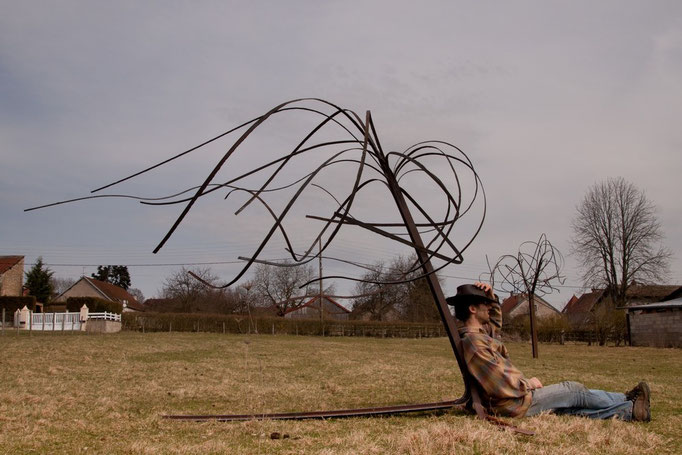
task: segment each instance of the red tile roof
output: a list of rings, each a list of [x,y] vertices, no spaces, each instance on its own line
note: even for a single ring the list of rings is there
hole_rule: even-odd
[[[286,313],[284,314],[288,314],[292,312],[297,311],[305,307],[319,308],[319,303],[318,306],[314,306],[314,302],[319,299],[319,296],[315,296],[305,303],[299,306],[287,309]],[[335,305],[340,309],[339,313],[350,313],[352,312],[331,298],[327,296],[323,296],[324,299]]]
[[[522,300],[523,294],[512,294],[502,302],[501,309],[503,314],[506,314],[512,311]]]
[[[508,314],[521,304],[528,301],[527,295],[525,292],[520,294],[513,294],[502,302],[501,309],[503,314]],[[555,307],[541,297],[536,295],[535,295],[534,299],[536,307],[541,305],[550,309],[557,313],[559,312]]]
[[[127,301],[127,306],[135,310],[144,311],[144,307],[129,293],[125,289],[107,282],[102,281],[87,277],[83,277],[111,300],[123,303],[124,300]]]
[[[564,307],[564,309],[570,306],[575,304],[575,303],[578,299],[574,294],[569,300],[567,303]],[[562,311],[563,313],[563,308]]]
[[[682,297],[682,286],[680,286],[674,291],[670,294],[665,297],[662,301],[666,301],[679,298]]]
[[[24,256],[0,256],[0,275],[6,272],[19,262],[24,259]]]
[[[595,304],[602,298],[604,291],[602,290],[599,290],[584,294],[580,297],[575,300],[571,299],[561,312],[567,314],[586,313],[592,310]]]
[[[676,285],[648,285],[634,284],[629,286],[626,295],[627,299],[649,299],[656,301],[663,299],[678,289],[680,287]]]

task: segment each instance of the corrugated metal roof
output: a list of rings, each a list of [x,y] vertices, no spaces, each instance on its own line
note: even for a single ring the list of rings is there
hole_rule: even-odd
[[[620,307],[617,309],[636,310],[648,310],[667,309],[682,308],[682,298],[677,298],[679,299],[675,299],[663,302],[649,304]]]

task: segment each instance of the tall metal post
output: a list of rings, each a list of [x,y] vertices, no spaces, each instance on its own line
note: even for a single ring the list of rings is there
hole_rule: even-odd
[[[538,358],[538,347],[536,310],[535,305],[534,293],[532,291],[528,296],[529,304],[529,308],[530,328],[531,334],[532,356],[534,358]]]
[[[472,381],[466,364],[464,360],[460,337],[453,317],[448,307],[442,290],[424,247],[422,240],[395,176],[390,168],[388,161],[383,153],[379,152],[380,156],[380,164],[387,181],[389,188],[394,199],[412,242],[416,246],[415,251],[419,260],[427,282],[443,322],[465,384],[471,395],[474,410],[479,418],[486,419],[486,412],[481,404],[479,392],[474,381]]]
[[[322,269],[322,242],[320,237],[319,242],[319,281],[319,298],[320,316],[320,320],[322,324],[324,323],[323,310],[323,292]]]

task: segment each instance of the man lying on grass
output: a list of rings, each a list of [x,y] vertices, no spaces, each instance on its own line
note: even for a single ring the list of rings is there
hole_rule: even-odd
[[[501,313],[498,301],[489,284],[478,283],[459,286],[456,295],[447,299],[448,304],[454,306],[456,318],[463,322],[464,326],[460,329],[464,358],[470,372],[480,385],[483,393],[481,400],[491,413],[514,417],[533,416],[545,411],[561,414],[577,415],[597,419],[619,418],[626,421],[650,421],[650,390],[646,382],[641,382],[627,393],[616,393],[589,389],[580,383],[568,381],[545,386],[535,377],[528,379],[511,363],[506,347],[494,335],[492,326],[501,327]]]

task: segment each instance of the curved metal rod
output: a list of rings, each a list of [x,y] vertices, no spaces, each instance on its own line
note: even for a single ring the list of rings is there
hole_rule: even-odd
[[[161,166],[169,163],[177,159],[201,148],[258,120],[263,116],[260,116],[250,120],[241,124],[202,143],[163,161],[111,183],[95,189],[90,192],[94,193],[121,183],[148,172]],[[323,112],[308,108],[296,106],[298,107],[286,107],[278,111],[279,112],[299,110],[317,113],[321,115],[325,115]],[[353,136],[352,132],[339,122],[334,120],[352,136]],[[316,100],[312,98],[302,99],[300,100]]]
[[[159,252],[200,197],[206,196],[223,188],[228,189],[225,198],[238,191],[249,194],[247,201],[235,212],[236,216],[248,205],[257,200],[272,220],[272,224],[250,258],[245,258],[246,264],[228,285],[233,284],[242,277],[254,262],[272,263],[259,257],[275,232],[282,235],[287,251],[295,265],[305,264],[319,257],[333,241],[342,226],[356,226],[415,248],[413,242],[407,238],[404,223],[358,219],[352,214],[355,198],[375,184],[380,182],[387,190],[386,173],[391,172],[399,182],[407,175],[417,175],[426,177],[444,197],[445,206],[442,217],[433,217],[412,193],[401,187],[399,191],[424,219],[414,225],[419,233],[431,233],[422,247],[428,261],[435,259],[442,261],[432,274],[450,264],[463,262],[463,254],[480,232],[485,217],[486,205],[483,187],[470,159],[462,150],[452,144],[441,141],[427,141],[414,144],[401,153],[395,152],[384,153],[375,125],[369,112],[364,120],[354,112],[317,98],[301,98],[279,104],[265,113],[177,155],[103,187],[97,188],[94,192],[113,186],[167,164],[231,133],[240,132],[201,184],[170,196],[151,198],[123,195],[97,195],[60,202],[65,203],[100,197],[123,197],[135,199],[146,205],[186,204],[183,209],[154,251]],[[289,153],[219,183],[212,182],[218,173],[246,140],[274,115],[291,111],[305,111],[321,117]],[[301,251],[295,250],[284,223],[293,206],[310,186],[320,189],[333,200],[334,208],[330,217],[313,213],[305,214],[307,218],[324,222],[309,245]],[[349,193],[340,198],[317,181],[322,172],[343,163],[358,166]],[[311,162],[307,156],[312,153],[327,152],[341,145],[349,145],[344,150],[334,153],[315,169],[298,178],[275,187],[271,185],[284,169],[291,167],[293,160],[305,156],[306,164]],[[465,239],[464,245],[454,242],[453,227],[482,199],[482,216],[472,234]],[[296,187],[294,194],[280,212],[261,196]],[[445,160],[451,179],[438,175],[424,163],[429,159]],[[472,195],[465,199],[460,174],[462,166],[472,177]],[[253,189],[239,183],[244,179],[266,170],[263,183]],[[407,281],[413,281],[427,275],[417,273],[423,263],[416,259],[407,270],[408,275],[417,274]],[[330,137],[325,133],[328,125],[334,128],[333,133],[340,131],[345,137]],[[324,243],[319,252],[312,253],[319,239]],[[325,140],[313,141],[324,130]],[[363,281],[345,276],[323,278],[340,278]],[[34,209],[48,207],[59,203],[31,208]],[[359,156],[346,156],[357,152]]]

